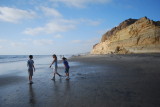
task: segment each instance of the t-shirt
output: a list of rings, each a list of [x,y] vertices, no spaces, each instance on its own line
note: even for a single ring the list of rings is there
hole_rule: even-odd
[[[27,63],[28,67],[29,70],[33,70],[34,61],[31,59],[29,59]]]
[[[66,60],[62,62],[64,63],[64,64],[66,68],[70,68],[68,62]]]

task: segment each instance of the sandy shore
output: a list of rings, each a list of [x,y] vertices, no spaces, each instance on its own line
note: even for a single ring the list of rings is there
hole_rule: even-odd
[[[35,73],[33,78],[34,84],[29,86],[27,78],[28,80],[26,69],[26,62],[21,62],[2,64],[0,66],[0,70],[6,72],[0,75],[0,107],[160,107],[160,65],[160,55],[157,54],[147,55],[118,55],[84,56],[74,57],[69,60],[71,66],[70,73],[72,78],[68,81],[64,78],[60,79],[57,76],[56,81],[49,80],[52,78],[52,70],[48,68],[50,63],[52,59],[48,58],[45,58],[37,60],[35,58],[35,65],[37,69]],[[59,72],[64,76],[64,70],[60,65]],[[9,66],[9,68],[5,67]]]

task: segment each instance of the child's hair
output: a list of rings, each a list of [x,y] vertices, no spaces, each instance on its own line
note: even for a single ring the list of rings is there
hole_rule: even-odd
[[[66,60],[68,59],[64,57],[61,59]]]
[[[32,59],[33,59],[33,55],[29,55],[29,58]]]

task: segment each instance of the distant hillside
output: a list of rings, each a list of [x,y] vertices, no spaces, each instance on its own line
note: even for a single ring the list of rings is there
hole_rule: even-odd
[[[100,54],[117,53],[121,54],[132,53],[160,53],[160,21],[155,21],[151,20],[146,17],[142,17],[144,18],[136,19],[128,19],[119,24],[119,26],[115,27],[109,31],[104,34],[101,39],[101,42],[93,46],[93,51],[92,49],[91,54]]]

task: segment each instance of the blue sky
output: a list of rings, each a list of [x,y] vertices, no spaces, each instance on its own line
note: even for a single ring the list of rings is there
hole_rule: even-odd
[[[102,35],[110,29],[116,26],[123,21],[129,18],[135,18],[137,19],[146,16],[151,19],[156,21],[160,20],[160,13],[159,15],[160,5],[159,7],[160,1],[158,0],[0,0],[0,55],[25,55],[32,54],[49,55],[54,53],[57,54],[74,54],[87,52],[91,51],[93,45],[99,42]]]

